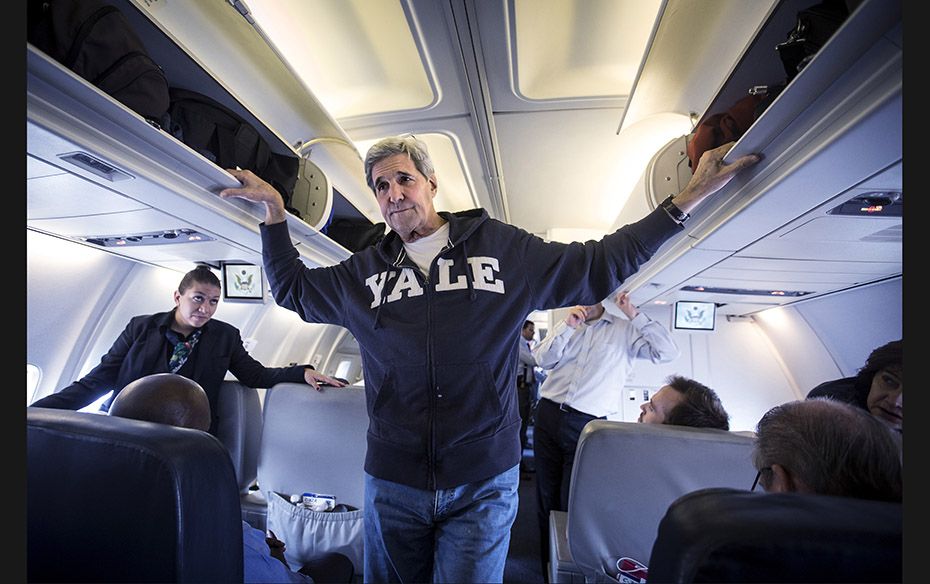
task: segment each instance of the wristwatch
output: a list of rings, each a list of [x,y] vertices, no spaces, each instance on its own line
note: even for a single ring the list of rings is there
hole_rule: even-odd
[[[660,207],[664,209],[667,214],[675,221],[680,224],[683,223],[690,218],[690,214],[684,212],[675,205],[672,201],[674,195],[670,195],[660,203]]]

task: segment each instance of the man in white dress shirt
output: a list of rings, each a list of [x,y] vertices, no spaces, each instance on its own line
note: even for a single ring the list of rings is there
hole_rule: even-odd
[[[620,411],[624,384],[637,359],[647,359],[654,363],[673,361],[681,352],[667,329],[633,306],[625,290],[614,296],[613,302],[626,319],[607,311],[603,302],[594,305],[572,307],[569,313],[533,351],[538,366],[549,371],[547,379],[541,386],[535,417],[534,436],[534,457],[537,486],[537,510],[540,532],[542,567],[545,575],[549,552],[548,523],[550,510],[567,510],[570,480],[576,446],[582,429],[591,420],[603,418]]]

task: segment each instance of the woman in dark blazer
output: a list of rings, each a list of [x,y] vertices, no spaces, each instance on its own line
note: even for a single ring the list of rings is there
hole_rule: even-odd
[[[172,311],[133,317],[98,365],[86,375],[58,392],[34,402],[31,406],[75,410],[85,407],[113,389],[113,394],[101,408],[105,411],[121,389],[134,380],[155,373],[176,373],[198,382],[206,392],[213,412],[218,410],[216,405],[217,393],[228,370],[241,383],[250,387],[269,388],[280,382],[306,383],[319,390],[320,383],[341,387],[347,384],[343,381],[318,373],[309,364],[286,367],[266,367],[250,356],[243,345],[239,330],[232,325],[212,318],[218,306],[221,293],[220,281],[207,266],[200,266],[184,275],[174,295],[175,307]],[[215,431],[216,419],[214,412],[209,432]]]

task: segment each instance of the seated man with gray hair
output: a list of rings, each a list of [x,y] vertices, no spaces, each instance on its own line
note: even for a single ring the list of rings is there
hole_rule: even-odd
[[[758,471],[756,482],[767,492],[797,492],[896,502],[901,502],[903,493],[903,457],[901,436],[866,410],[840,401],[827,398],[810,398],[775,406],[763,415],[757,426],[753,462]]]

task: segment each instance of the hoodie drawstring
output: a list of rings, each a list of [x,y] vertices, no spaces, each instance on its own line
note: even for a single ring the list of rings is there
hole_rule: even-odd
[[[375,319],[373,329],[377,329],[380,328],[380,316],[381,310],[385,303],[388,292],[390,282],[392,276],[399,276],[400,272],[391,265],[385,277],[384,284],[381,289],[380,299],[378,307],[376,311]]]
[[[384,284],[381,288],[380,300],[376,311],[373,329],[380,329],[380,314],[385,302],[392,277],[399,277],[400,271],[396,268],[406,257],[405,250],[402,249],[394,263],[390,265],[386,275]],[[474,286],[472,270],[468,264],[467,245],[467,239],[462,241],[462,253],[464,260],[464,269],[469,296],[470,301],[474,302],[477,297]],[[441,253],[454,246],[450,239],[445,248],[439,252]]]
[[[469,294],[469,298],[473,303],[476,299],[476,294],[473,283],[473,275],[467,260],[468,259],[467,250],[467,239],[462,241],[462,246],[464,261],[464,267]]]

